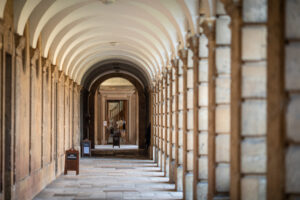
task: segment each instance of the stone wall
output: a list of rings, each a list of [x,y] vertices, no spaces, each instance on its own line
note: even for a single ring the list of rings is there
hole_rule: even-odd
[[[1,162],[5,165],[1,165],[1,174],[3,178],[1,184],[2,197],[5,199],[31,199],[47,185],[63,172],[64,168],[64,160],[65,150],[75,146],[79,149],[79,86],[61,72],[58,72],[57,66],[53,66],[47,58],[43,58],[40,51],[42,42],[40,38],[36,49],[32,49],[29,45],[29,33],[27,25],[23,36],[16,35],[10,32],[12,22],[0,21],[0,41],[5,41],[4,46],[1,45],[1,58],[7,58],[0,62],[1,75],[1,136],[2,134],[1,146],[6,150],[1,152]],[[9,3],[6,12],[10,12],[9,7]],[[73,136],[78,140],[74,141]]]

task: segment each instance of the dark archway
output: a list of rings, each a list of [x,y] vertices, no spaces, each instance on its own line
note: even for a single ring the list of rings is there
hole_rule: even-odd
[[[140,149],[144,149],[145,145],[145,137],[147,125],[149,122],[150,117],[149,116],[149,80],[144,71],[136,65],[121,61],[106,61],[93,66],[85,75],[82,82],[83,88],[81,92],[81,125],[82,139],[88,138],[92,143],[92,148],[94,148],[94,141],[95,137],[94,130],[94,104],[95,106],[94,97],[97,89],[100,84],[104,81],[110,78],[116,77],[120,77],[126,79],[134,85],[138,91],[139,101],[139,143],[138,145]]]

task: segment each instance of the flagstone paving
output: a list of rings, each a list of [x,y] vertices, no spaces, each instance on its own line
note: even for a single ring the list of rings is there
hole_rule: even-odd
[[[139,199],[182,199],[182,192],[175,191],[175,185],[168,182],[168,178],[163,176],[163,174],[152,160],[146,160],[114,158],[81,158],[80,163],[80,172],[77,177],[74,172],[68,172],[68,175],[62,175],[50,184],[33,199],[38,200],[57,200],[61,199],[68,200],[76,200],[117,199],[126,199],[130,200]]]

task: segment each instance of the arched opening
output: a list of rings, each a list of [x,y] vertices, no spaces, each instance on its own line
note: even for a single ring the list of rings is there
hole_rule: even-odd
[[[85,139],[89,139],[94,150],[105,146],[98,146],[101,145],[112,145],[112,135],[110,135],[110,128],[113,126],[120,131],[120,145],[135,145],[136,149],[140,150],[145,149],[146,143],[146,129],[149,123],[149,93],[148,82],[138,68],[134,70],[128,71],[133,67],[128,67],[129,63],[119,62],[113,61],[115,62],[106,62],[96,65],[94,69],[89,71],[84,80],[84,88],[81,93],[81,108],[82,134],[81,140]],[[120,127],[121,122],[125,124],[124,126]]]
[[[115,128],[118,134],[117,138],[120,145],[132,148],[138,147],[139,136],[139,132],[138,128],[139,123],[138,116],[138,107],[139,101],[137,89],[135,87],[131,82],[124,78],[114,77],[115,78],[110,78],[102,82],[98,87],[95,94],[94,105],[94,132],[95,136],[94,138],[95,148],[98,149],[106,148],[113,144],[113,133],[111,133]]]

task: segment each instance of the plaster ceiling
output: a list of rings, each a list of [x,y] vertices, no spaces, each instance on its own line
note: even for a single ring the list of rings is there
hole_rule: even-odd
[[[101,86],[133,86],[131,82],[126,79],[117,77],[113,78],[108,79],[101,83]]]
[[[211,10],[210,6],[214,0],[205,0],[201,1],[199,6],[199,0],[14,0],[14,24],[15,30],[19,35],[23,35],[27,21],[29,25],[30,45],[36,49],[40,37],[42,45],[41,50],[43,56],[50,59],[52,64],[56,65],[75,81],[81,83],[82,78],[88,69],[96,63],[100,62],[107,59],[120,59],[127,60],[142,68],[150,80],[154,79],[161,72],[163,68],[169,65],[171,60],[177,56],[178,49],[185,47],[185,43],[187,35],[197,33],[197,23],[199,12]],[[0,17],[3,17],[6,0],[0,0]]]

